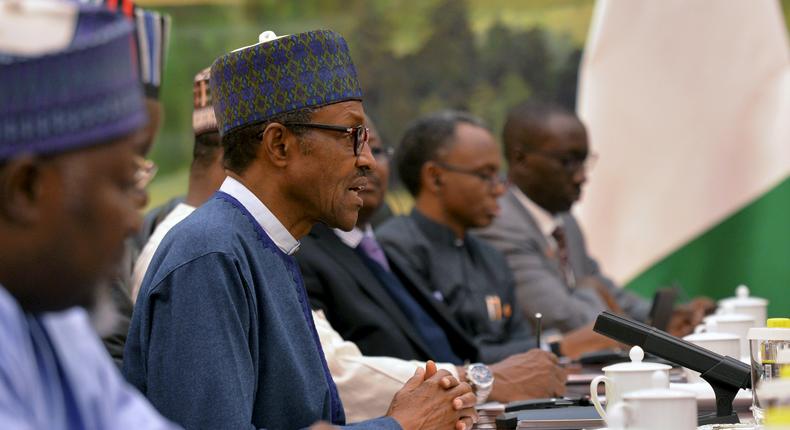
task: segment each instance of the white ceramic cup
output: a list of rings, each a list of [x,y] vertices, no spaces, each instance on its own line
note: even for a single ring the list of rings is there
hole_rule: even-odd
[[[758,297],[750,296],[749,288],[744,285],[741,285],[736,288],[736,296],[723,299],[718,302],[720,310],[724,313],[728,312],[749,315],[753,317],[755,321],[755,327],[764,327],[766,323],[768,300]]]
[[[645,353],[640,346],[634,346],[630,351],[631,362],[620,363],[602,368],[604,375],[595,377],[590,384],[590,394],[592,402],[601,417],[606,421],[606,412],[602,406],[598,393],[598,386],[602,381],[605,387],[606,405],[613,405],[622,401],[623,395],[635,391],[651,386],[651,377],[655,371],[666,373],[666,388],[670,387],[668,382],[670,366],[657,363],[642,362]]]
[[[739,337],[740,341],[740,351],[738,356],[732,358],[742,359],[750,357],[750,348],[748,338],[748,333],[749,329],[755,327],[755,321],[752,316],[743,314],[717,314],[709,316],[704,319],[705,325],[704,331],[716,333],[730,333]]]
[[[682,391],[676,391],[661,387],[668,384],[668,377],[661,372],[656,372],[651,378],[651,384],[654,388],[638,390],[624,395],[623,401],[613,405],[610,409],[609,416],[606,422],[611,430],[695,430],[697,426],[697,400],[695,394]]]
[[[683,339],[691,343],[716,353],[738,359],[741,352],[740,347],[740,339],[737,335],[729,333],[705,332],[705,326],[699,326],[695,333],[684,337]],[[696,383],[703,382],[698,372],[685,368],[684,369],[688,383]]]

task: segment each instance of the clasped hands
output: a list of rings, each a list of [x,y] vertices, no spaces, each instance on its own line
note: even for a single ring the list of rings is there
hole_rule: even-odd
[[[427,361],[425,369],[418,367],[415,373],[395,395],[387,414],[398,421],[404,430],[453,430],[470,430],[478,418],[475,408],[476,398],[469,384],[460,381],[445,370],[437,370],[436,364],[432,361]]]

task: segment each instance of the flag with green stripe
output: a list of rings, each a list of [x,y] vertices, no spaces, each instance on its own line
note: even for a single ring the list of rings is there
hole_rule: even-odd
[[[723,2],[716,0],[599,1],[596,6],[580,74],[578,112],[588,127],[592,151],[600,155],[596,169],[590,173],[578,211],[592,255],[598,258],[606,272],[616,280],[646,295],[662,285],[678,283],[691,295],[706,295],[716,298],[733,295],[736,285],[746,283],[755,295],[770,299],[769,316],[790,316],[790,200],[790,49],[780,6],[776,1]]]

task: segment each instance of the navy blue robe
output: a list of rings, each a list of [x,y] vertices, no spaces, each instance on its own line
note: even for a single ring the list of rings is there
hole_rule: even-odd
[[[306,427],[320,419],[342,425],[345,419],[337,392],[327,368],[310,312],[300,273],[294,259],[280,250],[246,209],[230,195],[219,193],[169,232],[155,254],[136,303],[125,351],[124,372],[128,380],[145,394],[161,413],[189,429],[294,429]],[[392,418],[382,418],[353,426],[357,428],[396,429],[400,426]]]

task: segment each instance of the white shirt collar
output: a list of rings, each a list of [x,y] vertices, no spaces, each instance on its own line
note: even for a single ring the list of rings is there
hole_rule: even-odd
[[[557,227],[561,225],[561,220],[557,217],[553,216],[547,211],[534,202],[515,185],[511,185],[510,189],[519,201],[532,216],[535,220],[540,230],[544,237],[553,239],[552,234]]]
[[[289,255],[294,254],[298,249],[300,244],[274,215],[263,203],[260,199],[251,192],[245,185],[229,176],[225,179],[219,190],[233,197],[241,203],[244,207],[255,219],[280,250]]]
[[[352,230],[347,232],[339,229],[333,229],[336,235],[340,238],[343,243],[352,248],[356,248],[360,243],[365,236],[374,237],[373,230],[370,224],[367,224],[363,230],[356,226]]]

